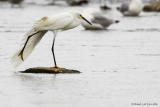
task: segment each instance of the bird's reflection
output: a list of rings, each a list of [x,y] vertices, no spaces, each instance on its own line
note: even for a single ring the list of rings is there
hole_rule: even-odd
[[[19,81],[21,85],[24,89],[28,89],[26,91],[32,92],[34,93],[36,92],[41,93],[48,90],[48,89],[55,88],[54,86],[56,81],[56,75],[49,75],[45,74],[41,75],[27,74],[15,74]]]

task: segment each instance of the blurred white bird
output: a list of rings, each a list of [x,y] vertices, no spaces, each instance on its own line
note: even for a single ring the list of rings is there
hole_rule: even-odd
[[[124,16],[138,16],[142,10],[143,7],[142,2],[141,0],[132,0],[128,3],[124,3],[119,7],[117,7],[117,10],[121,12]]]
[[[25,42],[22,48],[12,57],[12,61],[15,66],[15,67],[19,66],[22,62],[26,60],[26,58],[30,55],[32,51],[38,43],[42,38],[47,31],[52,31],[54,34],[54,36],[52,48],[53,57],[55,66],[55,69],[57,66],[56,61],[54,53],[54,45],[56,36],[58,31],[62,31],[74,28],[81,24],[81,20],[83,19],[84,20],[91,25],[92,24],[79,13],[77,12],[73,12],[73,11],[71,12],[63,13],[55,16],[45,17],[44,17],[37,21],[31,29],[25,36]]]
[[[86,24],[83,20],[82,22],[82,26],[87,30],[102,30],[106,29],[111,25],[115,23],[119,23],[119,20],[115,20],[107,17],[102,14],[103,13],[97,12],[93,12],[89,13],[90,12],[84,14],[84,15],[92,24],[93,25]]]

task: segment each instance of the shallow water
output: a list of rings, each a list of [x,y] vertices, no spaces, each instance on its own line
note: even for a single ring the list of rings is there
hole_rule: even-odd
[[[160,15],[159,13],[142,13],[140,17],[122,17],[121,14],[114,10],[111,13],[113,17],[122,21],[118,24],[112,25],[108,30],[100,31],[86,31],[81,27],[76,28],[71,30],[59,33],[57,37],[55,47],[57,63],[61,67],[76,69],[81,71],[81,74],[67,74],[53,75],[41,74],[37,75],[31,74],[20,74],[16,72],[30,67],[41,66],[53,66],[52,54],[50,53],[53,36],[52,32],[48,32],[37,47],[33,53],[21,67],[15,70],[10,63],[10,58],[18,47],[25,33],[32,25],[35,20],[45,15],[55,14],[69,9],[81,9],[83,8],[77,7],[39,6],[29,6],[22,9],[16,8],[12,9],[8,8],[1,8],[0,11],[0,66],[1,67],[0,74],[0,99],[1,101],[0,106],[5,107],[60,107],[89,107],[87,106],[96,107],[126,107],[133,106],[132,103],[159,103],[160,77],[160,23],[159,19]],[[83,7],[84,9],[88,7]]]

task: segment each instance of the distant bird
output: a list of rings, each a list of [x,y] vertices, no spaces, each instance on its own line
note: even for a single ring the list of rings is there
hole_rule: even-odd
[[[100,0],[100,9],[105,10],[111,10],[111,8],[107,5],[106,0]]]
[[[24,0],[9,0],[9,1],[12,5],[13,8],[14,6],[15,5],[19,5],[20,8],[21,4]]]
[[[104,6],[100,6],[100,9],[105,10],[111,10],[111,8],[106,5],[102,5]]]
[[[143,7],[142,2],[141,0],[132,0],[128,3],[124,3],[119,7],[117,7],[117,10],[121,12],[124,16],[138,16],[142,10]]]
[[[56,59],[55,60],[54,49],[54,45],[56,36],[58,31],[62,31],[74,28],[81,24],[81,20],[83,19],[84,20],[89,24],[91,25],[91,23],[80,14],[80,13],[72,11],[73,12],[68,12],[57,15],[56,16],[44,17],[37,21],[31,29],[25,36],[25,42],[22,48],[12,57],[12,61],[15,66],[17,66],[21,64],[22,62],[26,60],[26,58],[30,55],[32,51],[38,43],[46,33],[48,31],[52,31],[54,35],[53,43],[52,48],[53,57],[55,66],[55,68],[57,68]]]
[[[72,6],[77,6],[85,4],[88,4],[89,1],[87,0],[66,0],[67,3]]]
[[[86,24],[83,20],[82,22],[82,26],[87,30],[102,30],[106,29],[111,25],[115,23],[119,23],[119,20],[115,20],[110,18],[108,18],[103,15],[99,13],[94,12],[92,13],[84,14],[87,19],[92,23],[92,25]]]

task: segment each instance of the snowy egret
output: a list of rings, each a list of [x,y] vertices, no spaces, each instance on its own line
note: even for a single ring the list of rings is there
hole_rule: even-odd
[[[56,59],[55,60],[54,49],[54,45],[56,36],[58,31],[62,31],[74,28],[81,24],[81,20],[83,19],[84,20],[89,24],[91,25],[91,23],[80,14],[80,13],[72,11],[73,12],[68,12],[57,15],[56,16],[44,17],[37,21],[32,28],[26,35],[25,38],[25,42],[21,49],[17,52],[15,54],[12,58],[12,61],[15,66],[17,66],[21,64],[31,53],[34,48],[38,43],[47,31],[52,31],[54,34],[54,36],[52,48],[53,57],[55,66],[55,68],[57,68]]]
[[[103,30],[107,28],[112,24],[117,23],[119,23],[119,20],[116,20],[106,17],[102,14],[98,12],[92,12],[94,13],[90,12],[92,13],[87,13],[83,15],[92,23],[92,25],[86,24],[83,20],[82,22],[82,26],[87,30]]]
[[[142,10],[143,6],[142,5],[142,1],[140,0],[132,0],[128,3],[124,3],[119,7],[117,7],[117,11],[118,10],[125,16],[138,16]]]

